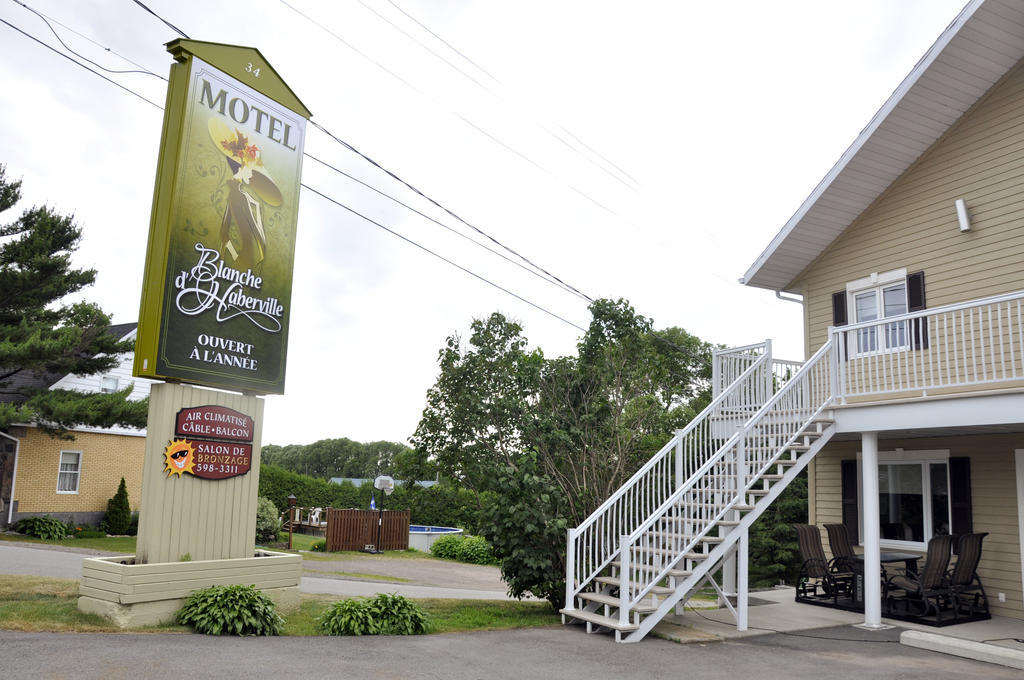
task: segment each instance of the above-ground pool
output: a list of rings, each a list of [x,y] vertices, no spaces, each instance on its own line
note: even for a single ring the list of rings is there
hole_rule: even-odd
[[[429,552],[432,545],[440,536],[451,534],[462,534],[463,530],[458,528],[420,525],[409,525],[409,548],[411,548],[425,552]]]

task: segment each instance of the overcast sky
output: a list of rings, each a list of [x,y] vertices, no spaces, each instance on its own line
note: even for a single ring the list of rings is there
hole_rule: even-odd
[[[708,341],[735,346],[772,338],[780,358],[803,358],[800,307],[736,282],[960,9],[963,0],[792,0],[619,2],[539,0],[287,0],[150,0],[146,5],[194,39],[257,47],[326,128],[473,224],[591,297],[625,298],[659,327],[680,326]],[[405,441],[416,427],[445,337],[466,331],[471,320],[499,311],[521,322],[530,341],[550,357],[572,353],[581,332],[305,191],[300,202],[286,395],[267,398],[264,444],[306,443],[327,437]],[[86,293],[120,323],[136,320],[163,112],[0,23],[0,163],[23,182],[24,206],[44,202],[75,216],[85,233],[76,263],[98,269],[97,284]],[[588,324],[587,303],[307,159],[302,181],[579,327]],[[24,0],[49,18],[67,46],[112,70],[143,68],[166,76],[172,60],[163,45],[179,35],[130,0]],[[305,149],[467,235],[471,231],[311,127]],[[0,0],[0,18],[61,50],[48,26],[16,0]],[[166,83],[150,74],[103,74],[162,106]]]

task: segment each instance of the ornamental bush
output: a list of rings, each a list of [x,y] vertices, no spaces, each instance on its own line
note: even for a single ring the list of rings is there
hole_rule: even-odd
[[[265,497],[261,496],[257,499],[256,518],[256,534],[255,539],[258,544],[264,545],[277,541],[280,528],[280,522],[278,510],[272,501]]]
[[[190,626],[197,632],[210,635],[279,635],[284,620],[277,614],[274,602],[265,594],[256,589],[254,585],[233,585],[229,586],[214,586],[192,592],[177,616],[177,623]]]
[[[460,545],[464,540],[462,534],[449,534],[439,537],[431,546],[430,551],[433,556],[444,559],[457,559],[458,550]]]
[[[132,521],[132,516],[125,480],[122,476],[116,494],[108,500],[106,513],[100,527],[110,535],[127,535]]]
[[[491,546],[485,538],[480,536],[473,536],[464,538],[456,547],[456,559],[461,562],[477,564],[494,564],[496,563]]]
[[[44,516],[40,517],[30,517],[19,520],[14,526],[14,530],[19,533],[40,538],[46,540],[57,540],[65,538],[67,534],[67,526],[62,522],[50,516]]]
[[[394,594],[380,594],[373,598],[352,598],[336,601],[325,610],[318,621],[321,632],[326,635],[411,635],[424,633],[427,628],[427,616],[417,604],[400,595]]]

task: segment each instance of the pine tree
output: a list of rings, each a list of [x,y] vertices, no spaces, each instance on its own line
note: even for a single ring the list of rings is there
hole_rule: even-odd
[[[133,351],[132,342],[122,343],[108,332],[110,319],[97,305],[87,302],[68,302],[64,299],[95,282],[96,270],[74,268],[70,260],[82,237],[71,216],[61,216],[47,206],[27,208],[14,222],[0,225],[0,430],[14,423],[34,423],[54,434],[62,434],[69,428],[80,425],[107,427],[118,425],[145,427],[147,402],[129,402],[130,387],[118,392],[89,394],[68,390],[49,390],[25,379],[29,375],[50,375],[57,379],[64,374],[91,375],[109,370],[119,364],[118,354]],[[7,181],[5,166],[0,165],[0,214],[15,206],[20,197],[21,181]]]
[[[131,513],[125,481],[122,476],[116,494],[108,501],[106,514],[104,518],[104,527],[108,534],[115,535],[128,535],[131,522]]]

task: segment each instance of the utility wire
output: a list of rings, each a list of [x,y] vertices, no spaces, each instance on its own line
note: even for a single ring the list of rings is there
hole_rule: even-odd
[[[593,299],[547,272],[473,225],[469,224],[453,213],[423,194],[417,189],[384,168],[346,142],[336,137],[311,120],[310,123],[322,130],[330,137],[375,166],[447,212],[499,246],[527,263],[530,266],[525,266],[492,248],[473,239],[393,196],[306,152],[304,155],[337,173],[367,188],[480,247],[533,275],[589,302],[593,302]],[[165,78],[140,66],[141,72],[166,80]],[[18,0],[12,0],[34,12],[34,10]],[[78,35],[97,44],[86,36],[75,31]],[[128,59],[115,52],[111,52],[123,59]],[[65,48],[71,50],[61,41]],[[106,47],[107,51],[113,51]]]
[[[469,275],[578,330],[586,332],[585,328],[531,301],[453,261],[425,246],[346,205],[319,190],[301,182],[302,187],[318,195],[322,198],[385,231],[435,257]],[[41,41],[1,18],[0,21],[6,25],[67,59],[73,63],[159,109],[163,108],[139,94],[81,63]]]
[[[155,12],[142,2],[139,0],[133,0],[137,5],[156,18],[184,38],[189,39],[188,35]]]
[[[491,140],[524,160],[549,176],[570,188],[613,216],[617,216],[615,212],[553,172],[524,154],[498,139],[490,133],[485,133],[478,125],[470,123],[466,118],[457,113],[450,111],[454,115]],[[370,57],[321,23],[298,9],[285,0],[278,1],[311,23],[330,35],[368,61],[398,80],[418,94],[432,101],[435,105],[439,105],[436,100],[394,72]]]
[[[1,22],[9,27],[75,64],[89,71],[95,75],[162,111],[163,107],[140,94],[124,86],[99,72],[80,62],[26,32],[1,18]]]
[[[414,246],[473,277],[570,326],[585,333],[586,329],[545,308],[478,274],[464,267],[392,229],[382,224],[312,187],[302,182],[301,186],[337,206]]]
[[[417,19],[392,0],[386,0],[395,8],[404,15],[465,60],[486,75],[497,84],[502,85],[501,81],[458,49],[449,43],[423,23]]]
[[[464,219],[441,203],[435,200],[399,176],[353,146],[335,135],[319,124],[311,120],[312,125],[345,148],[361,157],[367,162],[376,167],[393,179],[409,189],[466,226],[483,236],[557,282],[569,290],[593,303],[593,299],[546,270],[476,226]]]
[[[460,270],[510,295],[534,308],[559,320],[585,333],[586,329],[548,310],[446,258],[413,240],[383,225],[313,188],[303,183],[302,186],[327,200]],[[503,248],[509,251],[546,274],[572,292],[591,302],[595,302],[592,298],[536,265],[446,208],[399,177],[313,121],[309,122],[340,144],[380,169],[416,193]],[[163,107],[151,101],[143,96],[81,63],[4,20],[0,19],[4,24],[75,64],[162,111]],[[683,348],[652,331],[650,336],[675,349],[684,352]],[[325,165],[351,179],[356,179],[311,155],[305,154],[314,160]],[[379,190],[374,190],[405,206],[405,204]],[[168,23],[147,7],[145,9],[163,22]],[[373,188],[360,180],[355,180],[362,185]],[[406,206],[418,213],[422,215],[419,211]]]
[[[571,144],[546,126],[538,122],[539,126],[552,137],[608,175],[634,191],[638,185],[634,178],[617,165],[588,145],[562,126],[557,126],[561,131],[570,137],[595,156],[632,182],[634,186],[630,186],[619,177],[584,154]],[[396,3],[392,0],[386,0],[389,4],[451,50],[485,74],[499,85],[504,86],[497,78]],[[447,63],[496,98],[508,104],[509,102],[452,64],[415,38],[368,6],[363,0],[359,2],[419,45]]]
[[[557,285],[560,289],[580,297],[585,300],[592,302],[593,300],[571,287],[564,287],[564,285],[544,276],[540,272],[530,268],[499,251],[475,240],[466,234],[459,231],[393,196],[317,157],[307,152],[303,152],[306,157],[380,195],[430,221],[477,246],[482,248],[502,259],[545,282]]]
[[[164,77],[147,70],[140,66],[140,70],[117,70],[108,68],[74,50],[69,46],[64,41],[54,28],[51,21],[48,17],[19,0],[11,0],[39,17],[47,26],[59,42],[68,52],[106,72],[117,74],[139,73],[151,75],[162,79],[166,81]]]

